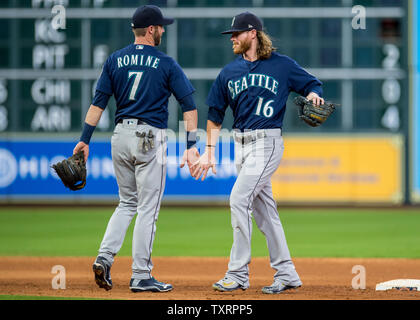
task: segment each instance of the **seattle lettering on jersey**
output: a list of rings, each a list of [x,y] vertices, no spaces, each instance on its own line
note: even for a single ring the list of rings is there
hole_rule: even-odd
[[[228,83],[228,88],[230,92],[232,99],[235,99],[237,95],[246,90],[250,87],[261,87],[266,89],[270,91],[277,96],[278,91],[278,87],[279,83],[274,78],[267,75],[261,74],[256,74],[252,73],[245,76],[240,79],[235,81],[231,80]]]
[[[150,67],[156,69],[158,67],[160,59],[156,57],[152,56],[147,56],[141,55],[134,54],[130,55],[124,55],[123,57],[119,57],[117,58],[117,62],[118,68],[120,68],[128,66],[143,66]]]

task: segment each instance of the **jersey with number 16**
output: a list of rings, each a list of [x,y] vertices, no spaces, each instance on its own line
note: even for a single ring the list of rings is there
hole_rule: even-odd
[[[208,119],[216,123],[222,123],[228,106],[232,107],[234,118],[233,128],[243,131],[248,130],[278,128],[282,128],[287,99],[291,91],[307,96],[310,92],[314,92],[322,96],[321,82],[302,68],[292,58],[273,52],[269,59],[251,62],[246,60],[241,56],[224,67],[213,84],[207,99],[207,104],[209,108]]]

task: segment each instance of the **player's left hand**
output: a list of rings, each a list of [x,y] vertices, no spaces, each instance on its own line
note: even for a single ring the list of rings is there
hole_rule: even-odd
[[[325,102],[323,98],[319,97],[317,93],[313,92],[310,92],[306,98],[308,101],[312,101],[313,104],[318,105],[323,105]]]
[[[200,156],[198,149],[195,147],[191,147],[193,148],[187,149],[185,150],[181,161],[180,168],[184,168],[186,162],[188,166],[190,171],[190,174],[193,175],[193,171],[194,165],[199,160]]]
[[[212,169],[213,174],[217,174],[216,167],[216,161],[214,151],[208,151],[206,150],[202,156],[200,158],[195,164],[193,168],[194,172],[193,170],[192,176],[197,180],[202,176],[202,181],[204,181],[207,175],[210,168]]]

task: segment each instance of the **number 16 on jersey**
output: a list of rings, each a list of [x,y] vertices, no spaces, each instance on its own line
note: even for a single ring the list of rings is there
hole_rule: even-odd
[[[255,114],[258,116],[260,116],[262,111],[263,116],[267,118],[269,118],[273,115],[274,111],[274,109],[271,105],[274,101],[275,100],[271,100],[267,101],[264,105],[264,98],[260,97],[258,97],[258,103],[257,108]]]

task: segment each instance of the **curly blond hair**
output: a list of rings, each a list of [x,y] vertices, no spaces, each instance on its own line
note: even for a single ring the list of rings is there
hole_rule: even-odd
[[[263,31],[257,31],[258,44],[257,53],[258,58],[262,60],[269,59],[271,56],[272,52],[276,50],[277,49],[273,47],[272,42],[272,41],[269,35]]]

